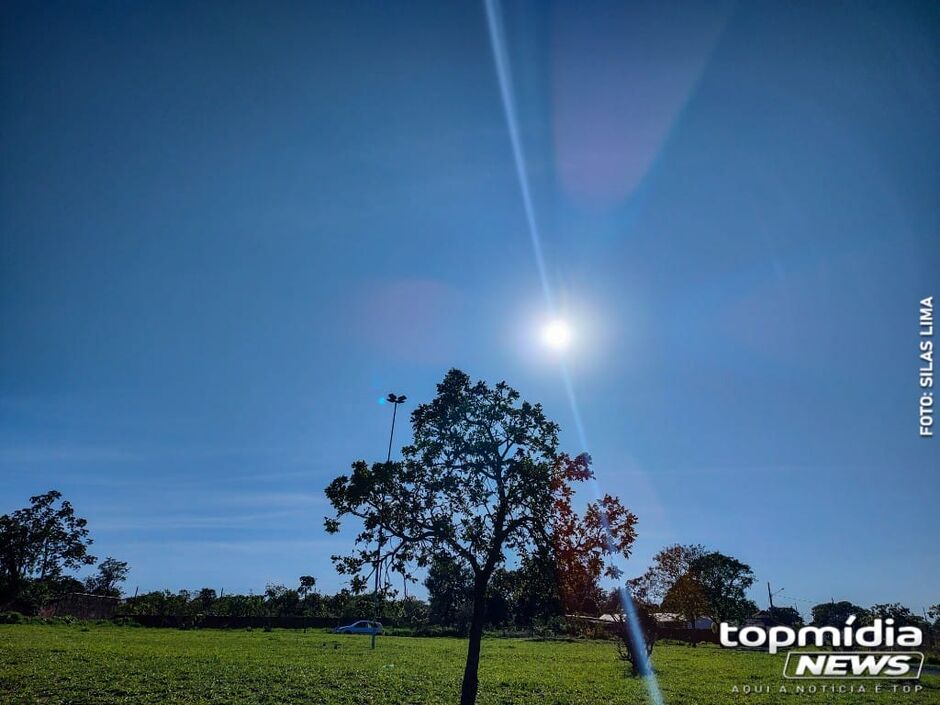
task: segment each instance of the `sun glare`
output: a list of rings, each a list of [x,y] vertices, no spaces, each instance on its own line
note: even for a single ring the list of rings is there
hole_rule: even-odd
[[[556,351],[564,351],[570,346],[572,339],[572,331],[569,325],[564,320],[556,319],[546,324],[542,330],[542,342],[549,348]]]

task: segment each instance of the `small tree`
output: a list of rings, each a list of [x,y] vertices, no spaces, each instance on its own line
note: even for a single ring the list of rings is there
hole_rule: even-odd
[[[652,673],[650,659],[657,636],[657,622],[647,605],[637,602],[633,608],[633,615],[623,614],[615,624],[615,635],[619,655],[621,659],[630,663],[632,676],[646,676]]]
[[[494,571],[504,564],[508,550],[522,557],[549,543],[559,477],[570,474],[572,461],[558,453],[558,428],[536,403],[520,402],[519,394],[503,382],[491,388],[483,382],[474,383],[461,371],[452,369],[438,386],[436,399],[412,412],[413,444],[403,449],[403,462],[366,464],[363,460],[353,464],[351,475],[337,477],[325,491],[336,513],[325,521],[327,532],[336,533],[344,516],[358,517],[364,526],[355,539],[357,548],[350,556],[333,556],[339,572],[364,581],[375,570],[393,570],[410,577],[410,566],[426,567],[435,556],[446,556],[472,571],[469,643],[461,693],[461,705],[473,705],[478,691],[478,673],[487,589]]]
[[[316,587],[316,578],[309,575],[305,575],[299,577],[299,585],[298,592],[301,598],[305,598],[314,592]]]
[[[214,605],[219,596],[214,588],[204,587],[198,591],[195,599],[198,604],[200,611],[206,613],[213,609]]]
[[[115,597],[120,597],[122,592],[118,584],[125,581],[129,570],[127,562],[121,561],[109,556],[98,565],[98,571],[96,575],[90,576],[85,580],[85,589],[91,593]]]

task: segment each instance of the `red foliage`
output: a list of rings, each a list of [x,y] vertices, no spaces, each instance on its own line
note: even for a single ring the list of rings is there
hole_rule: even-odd
[[[638,519],[617,497],[606,494],[599,502],[589,502],[582,517],[573,507],[573,483],[593,479],[594,475],[590,467],[591,457],[585,453],[573,459],[566,455],[559,456],[552,487],[554,496],[552,538],[559,592],[567,612],[597,612],[604,595],[598,581],[602,576],[615,579],[620,578],[621,572],[614,562],[618,556],[628,558],[636,535],[635,525]]]

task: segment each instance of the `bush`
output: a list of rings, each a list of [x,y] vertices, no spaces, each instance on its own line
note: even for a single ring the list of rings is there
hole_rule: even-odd
[[[124,617],[118,617],[112,620],[112,623],[117,626],[141,627],[141,624],[137,620],[132,617],[122,616]]]
[[[637,604],[635,608],[641,634],[634,635],[626,618],[621,619],[616,625],[615,629],[617,649],[620,659],[627,662],[631,665],[632,676],[647,676],[652,674],[650,659],[657,636],[657,623],[650,610],[642,605]]]
[[[566,633],[566,622],[563,616],[534,621],[532,627],[532,632],[534,636],[541,638],[554,638]]]
[[[19,612],[15,611],[0,612],[0,624],[16,624],[26,622],[27,618]]]
[[[436,637],[440,636],[447,637],[461,637],[466,635],[460,629],[452,627],[436,625],[423,625],[413,629],[411,633],[415,636],[426,637]]]
[[[67,625],[80,624],[85,622],[72,616],[67,615],[63,616],[42,618],[36,618],[32,621],[38,621],[43,624],[54,625]]]

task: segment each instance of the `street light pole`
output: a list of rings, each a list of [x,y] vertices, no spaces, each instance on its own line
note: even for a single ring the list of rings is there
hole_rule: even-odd
[[[388,402],[393,404],[393,415],[386,463],[390,463],[391,453],[393,441],[393,437],[397,413],[397,406],[405,402],[406,400],[406,396],[402,395],[397,396],[390,393],[386,399]]]
[[[374,599],[374,622],[378,622],[379,591],[379,587],[381,567],[381,551],[384,540],[381,523],[379,526],[378,543],[376,553],[375,566]],[[387,466],[390,464],[395,425],[397,414],[397,407],[406,401],[406,396],[390,393],[386,398],[386,402],[393,404],[393,415],[390,434],[386,464]],[[373,626],[371,638],[371,648],[374,649],[376,645],[376,634],[375,627]]]

